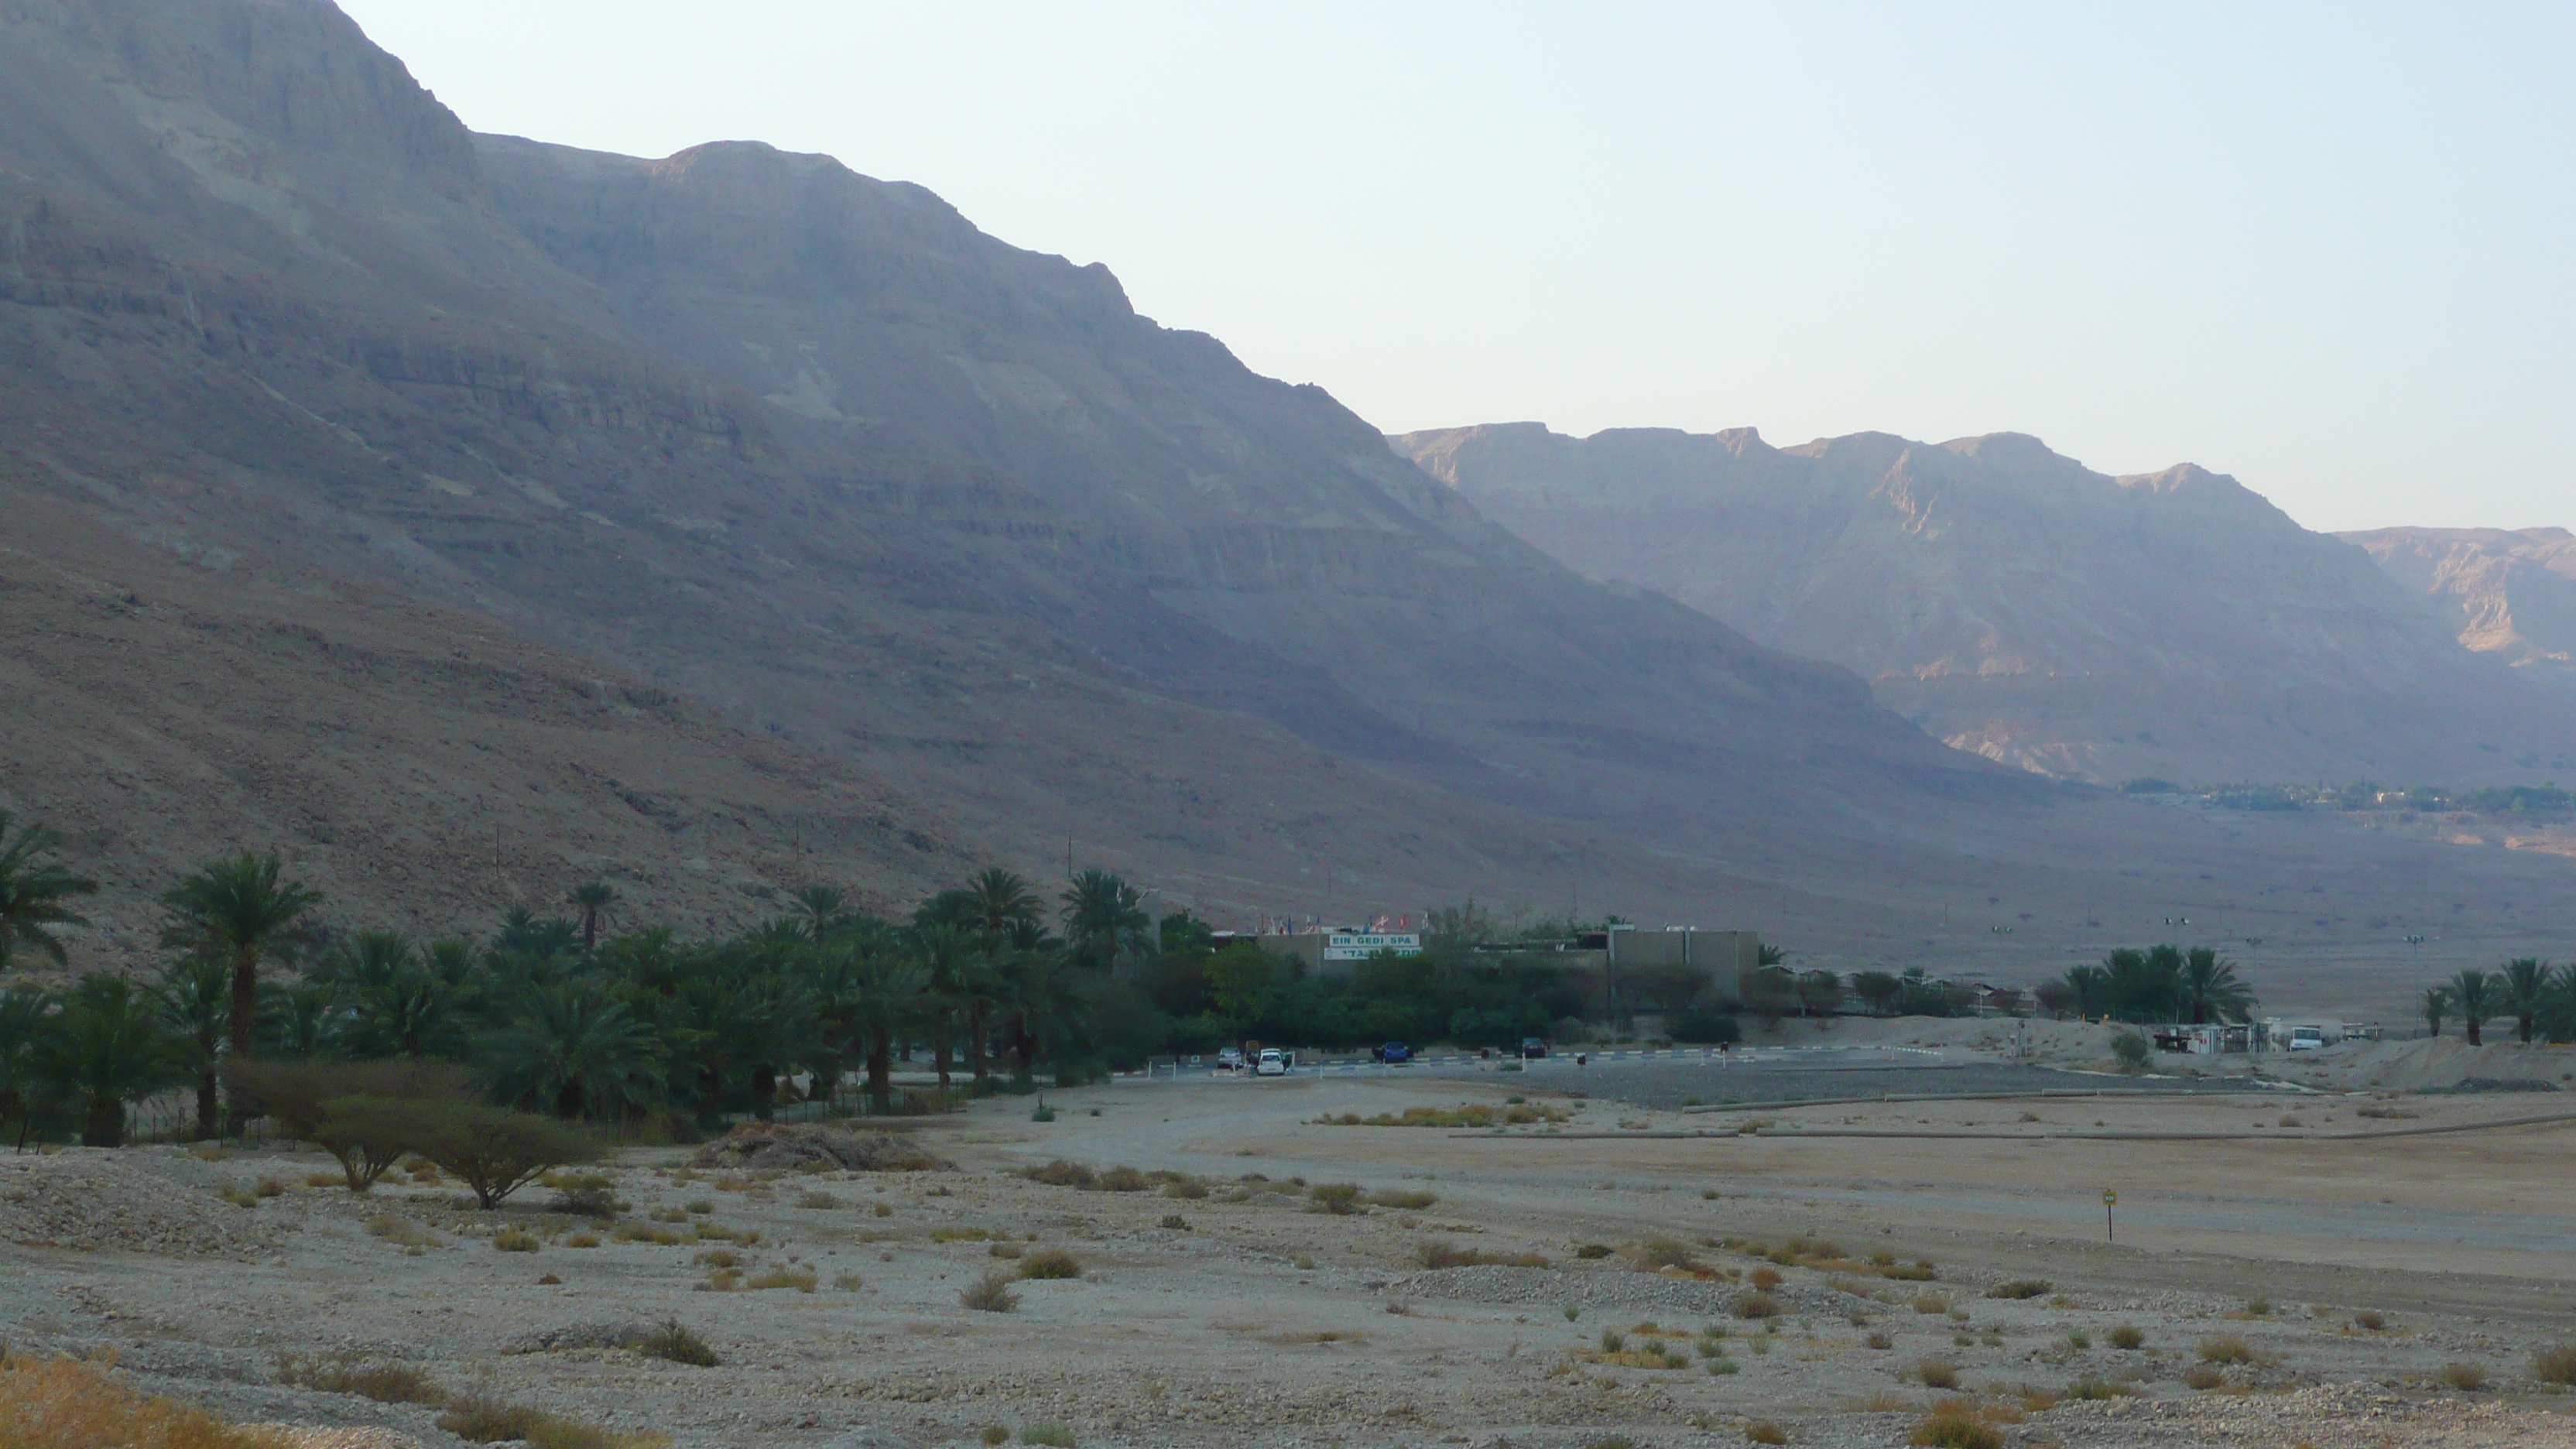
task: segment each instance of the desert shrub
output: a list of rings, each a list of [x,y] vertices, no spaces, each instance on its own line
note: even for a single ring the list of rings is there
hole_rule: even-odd
[[[493,1244],[496,1250],[504,1252],[538,1252],[542,1243],[535,1233],[517,1229],[506,1229],[494,1235]]]
[[[1577,1258],[1585,1260],[1598,1260],[1611,1256],[1614,1250],[1608,1245],[1594,1243],[1581,1245],[1577,1251]]]
[[[238,1186],[221,1189],[217,1194],[221,1199],[237,1207],[248,1209],[257,1207],[261,1199],[254,1193]]]
[[[443,1241],[427,1229],[409,1219],[389,1214],[380,1214],[369,1219],[366,1225],[369,1234],[404,1248],[407,1254],[418,1255],[432,1247],[441,1245]]]
[[[205,1411],[137,1393],[117,1380],[100,1363],[60,1358],[44,1361],[0,1356],[0,1444],[15,1449],[286,1449],[287,1441],[273,1432],[232,1427]]]
[[[1145,1174],[1133,1167],[1121,1165],[1113,1167],[1099,1174],[1096,1183],[1097,1190],[1115,1192],[1131,1192],[1144,1191],[1151,1185]]]
[[[631,1339],[625,1346],[642,1355],[689,1366],[712,1367],[720,1364],[720,1358],[704,1339],[673,1318]]]
[[[1784,1281],[1783,1275],[1774,1269],[1767,1267],[1754,1269],[1747,1280],[1754,1288],[1766,1291],[1777,1287]]]
[[[1020,1437],[1023,1444],[1044,1446],[1048,1449],[1075,1449],[1077,1441],[1071,1430],[1063,1425],[1051,1423],[1043,1423],[1038,1425],[1023,1427]]]
[[[2244,1338],[2234,1335],[2220,1335],[2203,1338],[2195,1348],[2196,1357],[2205,1364],[2218,1365],[2249,1364],[2256,1361],[2256,1352]]]
[[[928,1235],[930,1241],[936,1243],[989,1241],[997,1236],[994,1230],[978,1226],[972,1227],[940,1226],[932,1229]],[[1006,1231],[999,1236],[1007,1237]]]
[[[1371,1204],[1403,1210],[1419,1211],[1435,1205],[1439,1199],[1437,1194],[1429,1191],[1383,1189],[1366,1193],[1365,1200]]]
[[[662,1246],[675,1246],[683,1241],[679,1234],[670,1229],[630,1220],[618,1223],[612,1230],[611,1237],[617,1242],[646,1242]]]
[[[304,1135],[329,1151],[342,1166],[345,1183],[351,1192],[367,1192],[414,1144],[407,1101],[390,1097],[344,1096],[330,1099],[320,1120]]]
[[[1736,1318],[1747,1320],[1758,1320],[1776,1317],[1781,1311],[1778,1301],[1765,1292],[1750,1291],[1736,1295],[1730,1309]]]
[[[1019,1175],[1029,1180],[1050,1185],[1086,1189],[1095,1188],[1098,1178],[1090,1167],[1056,1158],[1045,1165],[1021,1169]]]
[[[835,1208],[839,1205],[839,1200],[829,1193],[818,1191],[806,1191],[799,1195],[797,1202],[798,1208],[816,1210]]]
[[[711,1215],[714,1211],[714,1205],[710,1199],[694,1199],[684,1205],[683,1213],[694,1215]]]
[[[1985,1296],[1992,1299],[2025,1300],[2044,1296],[2051,1292],[2052,1286],[2047,1280],[2016,1280],[1995,1285],[1987,1290]]]
[[[848,1292],[859,1292],[864,1286],[864,1278],[859,1274],[844,1272],[836,1275],[832,1283],[836,1290]]]
[[[2091,1376],[2069,1383],[2062,1396],[2066,1400],[2083,1401],[2098,1401],[2128,1396],[2136,1392],[2130,1386]]]
[[[597,1161],[605,1151],[595,1139],[568,1124],[548,1118],[466,1102],[428,1100],[341,1099],[329,1104],[332,1123],[360,1123],[381,1142],[398,1141],[464,1183],[487,1212],[521,1187],[553,1169]]]
[[[1894,1341],[1890,1334],[1882,1330],[1872,1332],[1865,1337],[1864,1342],[1867,1347],[1874,1350],[1885,1350],[1892,1349]]]
[[[2072,1351],[2081,1352],[2089,1350],[2091,1346],[2091,1341],[2088,1335],[2081,1330],[2076,1330],[2069,1333],[2066,1340],[2067,1347]]]
[[[987,1246],[987,1255],[996,1259],[1017,1260],[1022,1256],[1023,1250],[1020,1245],[1005,1241],[995,1241]]]
[[[1640,1449],[1634,1441],[1623,1435],[1612,1435],[1599,1439],[1588,1441],[1582,1449]]]
[[[1938,1402],[1909,1431],[1907,1444],[1934,1449],[2003,1449],[2005,1440],[2001,1430],[1979,1418],[1973,1405],[1964,1400],[1951,1399]]]
[[[1354,1183],[1318,1183],[1308,1189],[1309,1210],[1336,1215],[1349,1215],[1360,1211],[1360,1187]]]
[[[1632,1258],[1639,1271],[1659,1271],[1668,1267],[1695,1272],[1700,1265],[1687,1245],[1668,1238],[1651,1239],[1633,1251]]]
[[[1925,1359],[1916,1366],[1915,1377],[1928,1387],[1939,1389],[1955,1388],[1957,1382],[1956,1368],[1946,1361],[1937,1359]]]
[[[411,1366],[391,1363],[370,1363],[342,1358],[313,1362],[282,1356],[278,1371],[279,1382],[326,1392],[350,1394],[379,1402],[436,1406],[447,1403],[449,1395],[424,1372]]]
[[[1773,1421],[1757,1420],[1748,1424],[1745,1431],[1747,1442],[1765,1445],[1784,1445],[1789,1442],[1786,1431]]]
[[[2250,1316],[2268,1316],[2272,1311],[2273,1306],[2268,1298],[2256,1297],[2248,1300],[2245,1311]]]
[[[814,1269],[797,1267],[774,1269],[751,1277],[742,1285],[746,1290],[756,1291],[792,1289],[801,1293],[812,1293],[817,1286],[818,1276]]]
[[[2456,1362],[2446,1365],[2440,1372],[2439,1377],[2442,1382],[2455,1389],[2463,1391],[2474,1391],[2484,1388],[2488,1380],[2487,1372],[2478,1365],[2462,1362]]]
[[[614,1181],[608,1174],[596,1171],[549,1172],[539,1180],[556,1194],[548,1204],[548,1211],[570,1215],[604,1218],[612,1217],[628,1206],[615,1197]]]
[[[1191,1200],[1203,1200],[1209,1196],[1209,1189],[1205,1182],[1187,1175],[1176,1175],[1162,1185],[1162,1191],[1165,1195],[1176,1199]]]
[[[1021,1261],[1017,1276],[1023,1279],[1055,1280],[1076,1279],[1082,1277],[1082,1269],[1078,1260],[1069,1252],[1063,1249],[1049,1248],[1030,1253]]]
[[[1165,1230],[1184,1231],[1191,1231],[1191,1225],[1187,1218],[1178,1213],[1164,1214],[1157,1225]]]
[[[2196,1390],[2206,1391],[2219,1387],[2225,1383],[2225,1376],[2215,1367],[2204,1364],[2196,1364],[2187,1369],[2183,1376],[2186,1385]]]
[[[1011,1289],[1012,1275],[996,1270],[985,1274],[960,1292],[959,1299],[962,1306],[970,1310],[992,1312],[1012,1312],[1019,1304],[1019,1295]]]
[[[1909,1300],[1909,1305],[1917,1314],[1924,1315],[1946,1314],[1950,1307],[1949,1299],[1941,1294],[1922,1293]]]
[[[2375,1310],[2363,1310],[2355,1314],[2352,1321],[2355,1327],[2371,1332],[2383,1331],[2388,1323],[2385,1315]]]
[[[995,1449],[1008,1442],[1011,1436],[1009,1430],[998,1425],[992,1425],[983,1429],[978,1436],[980,1443],[988,1449]]]
[[[439,1428],[466,1440],[485,1444],[524,1440],[528,1449],[666,1449],[670,1441],[663,1435],[619,1433],[529,1408],[480,1397],[460,1400],[436,1420]]]
[[[2113,1055],[2123,1069],[2135,1073],[2143,1070],[2153,1061],[2154,1045],[2143,1035],[2134,1031],[2122,1031],[2114,1035],[2112,1043]]]
[[[2541,1350],[2535,1354],[2531,1370],[2532,1377],[2540,1382],[2566,1386],[2576,1386],[2576,1343],[2568,1343]]]
[[[2136,1350],[2144,1345],[2144,1333],[2135,1326],[2125,1324],[2114,1328],[2109,1335],[2109,1341],[2114,1348],[2122,1350]]]

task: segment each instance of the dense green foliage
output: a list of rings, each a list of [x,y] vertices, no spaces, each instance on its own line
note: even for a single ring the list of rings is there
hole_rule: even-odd
[[[2106,1017],[2135,1023],[2158,1022],[2205,1024],[2240,1022],[2248,1019],[2256,999],[2237,977],[2233,963],[2221,959],[2213,948],[2182,949],[2162,944],[2147,949],[2121,948],[2108,953],[2100,964],[2074,967],[2065,974],[2055,995],[2085,1017]]]

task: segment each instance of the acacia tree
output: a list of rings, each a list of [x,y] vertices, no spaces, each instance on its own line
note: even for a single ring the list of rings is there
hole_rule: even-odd
[[[72,874],[42,858],[52,852],[61,839],[56,833],[34,823],[18,827],[12,836],[12,816],[0,810],[0,971],[12,964],[16,951],[23,947],[41,951],[60,965],[68,960],[61,942],[47,929],[52,926],[85,924],[87,920],[63,904],[70,898],[96,892],[98,883]]]
[[[252,1054],[258,1016],[258,971],[261,963],[288,945],[302,918],[320,902],[320,894],[284,877],[282,865],[276,855],[256,856],[247,852],[208,863],[163,896],[173,918],[163,943],[206,955],[223,963],[230,975],[228,1050],[239,1058]],[[239,1128],[240,1114],[235,1111],[233,1126]]]

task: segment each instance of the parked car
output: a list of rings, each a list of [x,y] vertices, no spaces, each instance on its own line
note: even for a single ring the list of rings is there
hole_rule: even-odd
[[[1219,1070],[1234,1071],[1243,1069],[1246,1064],[1245,1054],[1240,1047],[1228,1046],[1219,1050],[1216,1055],[1215,1067]]]
[[[1275,1048],[1265,1048],[1259,1053],[1254,1070],[1256,1076],[1286,1076],[1290,1070],[1290,1059],[1282,1050]]]
[[[1547,1043],[1541,1038],[1533,1036],[1523,1038],[1520,1047],[1520,1054],[1523,1059],[1544,1059],[1549,1055]]]
[[[1386,1064],[1401,1064],[1409,1061],[1412,1055],[1409,1045],[1400,1041],[1390,1041],[1373,1050],[1372,1054],[1375,1059]]]

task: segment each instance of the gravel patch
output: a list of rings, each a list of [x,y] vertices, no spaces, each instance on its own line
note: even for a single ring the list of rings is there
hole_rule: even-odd
[[[238,1207],[216,1195],[220,1187],[234,1185],[230,1174],[197,1170],[213,1166],[165,1156],[156,1161],[98,1149],[0,1158],[0,1239],[27,1246],[179,1256],[253,1257],[272,1249],[281,1232],[272,1212]]]

